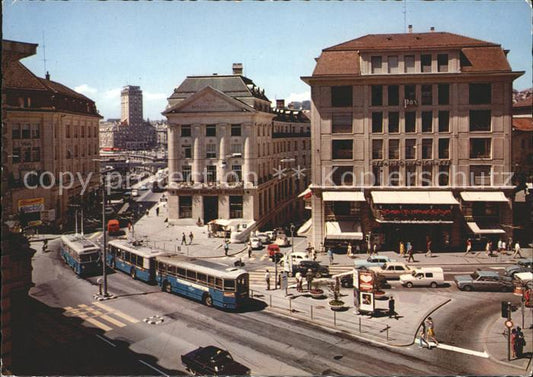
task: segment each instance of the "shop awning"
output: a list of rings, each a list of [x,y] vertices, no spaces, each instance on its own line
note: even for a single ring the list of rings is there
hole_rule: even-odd
[[[480,201],[487,202],[503,202],[507,203],[508,200],[503,192],[499,191],[484,191],[486,192],[481,191],[477,192],[478,191],[466,191],[460,193],[461,197],[464,201],[471,202],[476,202]]]
[[[344,191],[326,191],[322,193],[323,201],[360,201],[364,202],[365,200],[363,192],[357,191],[352,191],[348,192]]]
[[[471,231],[475,234],[505,234],[505,231],[500,227],[497,225],[484,225],[474,222],[467,222],[467,224]]]
[[[298,198],[302,198],[307,199],[312,195],[310,188],[306,188],[303,192],[298,195]]]
[[[458,202],[450,191],[374,191],[371,193],[374,204],[394,204],[401,205],[405,204],[418,205],[458,205]]]
[[[326,222],[326,239],[333,240],[363,240],[363,234],[361,230],[361,226],[359,223],[349,222]]]
[[[310,232],[312,224],[312,218],[309,218],[297,231],[297,235],[300,236],[307,236]]]

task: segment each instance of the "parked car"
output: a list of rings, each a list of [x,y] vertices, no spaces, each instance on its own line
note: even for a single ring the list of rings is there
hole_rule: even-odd
[[[386,263],[395,262],[397,261],[386,256],[375,255],[377,256],[371,256],[366,259],[356,259],[354,262],[355,268],[359,269],[364,268],[377,267],[381,267]]]
[[[414,269],[411,273],[400,275],[399,278],[402,285],[406,287],[411,288],[414,286],[428,286],[434,288],[445,284],[443,269],[440,267],[425,267],[423,268],[418,268]]]
[[[297,265],[293,266],[292,274],[294,277],[298,271],[304,276],[305,276],[309,268],[313,272],[316,278],[320,278],[322,277],[329,276],[329,268],[326,266],[320,265],[320,263],[315,261],[309,260],[303,260]]]
[[[514,288],[511,278],[505,276],[501,276],[495,271],[488,271],[478,270],[469,275],[458,275],[454,276],[454,280],[458,288],[465,291],[479,290],[492,291],[512,291]]]
[[[274,244],[270,244],[267,248],[267,254],[272,261],[279,262],[279,261],[283,256],[278,245]]]
[[[256,237],[259,238],[263,245],[270,244],[271,242],[271,240],[267,233],[258,233],[257,232]]]
[[[186,354],[181,356],[182,363],[186,368],[187,370],[196,375],[251,375],[251,370],[247,367],[234,360],[230,353],[215,346],[207,346],[205,347],[201,347]]]
[[[504,274],[507,276],[514,277],[515,273],[528,272],[533,272],[533,259],[523,258],[522,258],[517,261],[517,264],[510,266],[509,266],[505,269]]]
[[[271,241],[275,239],[275,231],[265,231],[264,234],[266,234],[269,238]]]
[[[305,260],[309,260],[309,256],[308,253],[304,252],[293,252],[284,256],[280,259],[279,263],[282,264],[284,263],[286,258],[288,259],[290,255],[290,257],[292,261],[292,265],[294,266],[300,264],[300,262]]]
[[[250,237],[250,241],[252,249],[259,250],[263,248],[263,245],[260,239],[256,237],[252,237],[251,239]]]
[[[290,240],[286,235],[282,233],[278,233],[274,242],[276,244],[279,246],[283,247],[290,246]]]
[[[131,194],[132,197],[137,197],[139,196],[139,192],[138,189],[132,189]]]
[[[111,206],[106,206],[105,209],[105,215],[109,216],[114,214],[115,212],[114,208]]]
[[[400,262],[388,262],[381,266],[373,266],[369,267],[369,269],[382,276],[386,279],[399,279],[400,275],[409,274],[415,269],[410,267],[404,263]]]

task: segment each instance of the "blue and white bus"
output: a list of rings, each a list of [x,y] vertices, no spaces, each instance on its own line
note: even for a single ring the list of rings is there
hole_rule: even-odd
[[[155,282],[155,257],[168,254],[168,253],[160,250],[154,249],[142,244],[142,242],[138,241],[131,242],[126,240],[113,240],[108,243],[107,265],[113,269],[117,269],[129,274],[132,278],[141,280],[145,282]]]
[[[64,260],[74,271],[78,275],[88,275],[102,272],[101,249],[98,245],[84,236],[79,234],[74,234],[72,235],[65,235],[61,236],[60,255]]]
[[[162,290],[171,293],[176,293],[202,302],[208,306],[229,309],[237,309],[245,305],[249,298],[249,275],[247,271],[241,268],[231,267],[202,259],[188,258],[181,256],[158,256],[156,260],[156,280]]]

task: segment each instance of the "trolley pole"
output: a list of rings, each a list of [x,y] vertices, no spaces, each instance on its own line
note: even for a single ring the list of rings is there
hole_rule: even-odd
[[[107,189],[106,180],[107,174],[104,173],[102,187],[102,221],[103,243],[103,259],[102,263],[103,279],[103,297],[107,297],[109,296],[107,288],[107,275],[106,271],[107,255],[107,248],[106,225],[106,218],[105,214],[106,202],[106,187]]]

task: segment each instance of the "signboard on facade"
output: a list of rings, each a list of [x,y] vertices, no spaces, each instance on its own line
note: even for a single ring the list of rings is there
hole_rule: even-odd
[[[21,221],[24,225],[31,226],[36,226],[42,224],[41,217],[41,212],[45,210],[44,202],[44,198],[33,198],[31,199],[22,199],[18,200],[18,210],[21,217]]]
[[[373,292],[374,290],[374,276],[372,272],[370,271],[360,271],[359,274],[359,290],[362,292]]]

